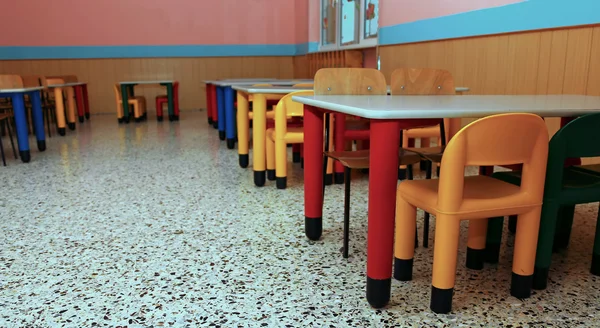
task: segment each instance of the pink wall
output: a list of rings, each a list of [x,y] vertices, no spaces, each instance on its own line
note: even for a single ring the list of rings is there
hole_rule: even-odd
[[[522,2],[528,0],[380,0],[380,18],[379,23],[380,27],[391,26],[399,24],[445,16],[471,11],[507,5]]]
[[[295,0],[295,9],[293,14],[295,18],[295,43],[300,44],[308,42],[309,29],[309,23],[308,19],[309,15],[309,0]]]
[[[307,0],[83,0],[79,1],[69,0],[11,0],[2,2],[2,19],[0,19],[0,30],[13,32],[3,33],[0,39],[0,46],[75,46],[98,45],[173,45],[196,44],[294,44],[298,42],[307,42],[308,33],[296,30],[296,15],[301,15],[307,22],[308,10]],[[301,29],[306,30],[306,24],[299,24]]]
[[[309,29],[308,42],[320,42],[320,2],[312,0],[313,1],[309,1],[309,14],[308,12]]]

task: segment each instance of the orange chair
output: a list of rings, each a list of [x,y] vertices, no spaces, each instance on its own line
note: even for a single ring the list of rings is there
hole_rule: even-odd
[[[535,260],[548,150],[548,133],[543,119],[533,114],[501,114],[478,120],[468,125],[456,134],[446,147],[442,160],[440,179],[403,181],[398,187],[396,222],[394,278],[403,281],[411,280],[414,252],[414,233],[416,222],[416,208],[420,208],[436,216],[432,288],[430,308],[436,313],[446,313],[451,312],[461,220],[469,220],[467,257],[466,264],[468,268],[480,270],[483,266],[488,218],[515,214],[519,215],[517,234],[515,239],[511,294],[518,298],[530,297]],[[520,187],[484,175],[464,177],[465,166],[486,166],[516,164],[523,163],[523,179]]]
[[[314,95],[314,91],[297,91],[285,95],[278,103],[275,110],[275,127],[266,130],[266,148],[267,176],[269,180],[276,180],[277,189],[285,189],[287,182],[287,144],[299,144],[303,143],[304,137],[304,131],[302,126],[288,126],[288,119],[303,116],[303,105],[292,101],[292,96],[307,96]]]
[[[142,96],[138,96],[132,97],[131,95],[128,99],[128,104],[133,105],[134,111],[134,115],[136,122],[140,122],[143,118],[146,111],[146,99]],[[117,112],[117,116],[119,119],[119,124],[124,116],[123,112],[121,92],[120,84],[114,84],[114,89],[116,100]]]

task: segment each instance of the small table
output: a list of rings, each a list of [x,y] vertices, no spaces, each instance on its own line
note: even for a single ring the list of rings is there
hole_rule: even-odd
[[[213,128],[218,129],[218,122],[217,89],[215,83],[224,81],[237,82],[244,82],[257,81],[268,83],[277,79],[267,78],[243,78],[241,79],[234,79],[212,80],[204,80],[203,83],[205,83],[206,89],[206,96],[207,110],[208,124],[213,126]]]
[[[403,125],[401,120],[436,118],[479,118],[496,114],[515,112],[525,112],[547,117],[568,117],[600,112],[600,97],[594,96],[564,95],[534,95],[498,96],[484,96],[293,96],[293,100],[304,104],[304,161],[305,233],[310,240],[319,240],[322,232],[322,214],[323,196],[322,183],[323,111],[348,114],[370,119],[370,166],[368,210],[367,269],[367,298],[372,307],[379,308],[389,303],[391,283],[398,160],[400,142],[399,133]]]
[[[258,87],[237,85],[233,85],[233,89],[237,91],[237,126],[239,142],[238,148],[239,160],[239,165],[243,168],[247,168],[249,161],[249,151],[248,147],[249,141],[249,122],[248,115],[249,95],[253,95],[253,158],[254,180],[256,186],[263,186],[265,182],[266,170],[265,164],[266,162],[265,144],[266,140],[266,99],[279,99],[289,93],[296,91],[301,91],[312,90],[312,87],[287,87],[281,86],[265,87]],[[229,149],[233,148],[235,139],[227,139]]]
[[[237,81],[217,81],[213,84],[217,86],[218,125],[219,131],[219,136],[221,140],[225,140],[226,138],[235,142],[235,119],[234,96],[234,92],[232,88],[234,85],[245,86],[250,86],[256,84],[270,84],[276,86],[291,86],[300,83],[312,83],[314,80],[305,80],[299,79],[295,80],[291,79],[289,80],[256,81],[258,80],[235,82]]]
[[[83,122],[84,105],[87,109],[87,91],[85,91],[85,95],[84,97],[83,87],[87,83],[79,82],[72,82],[74,83],[69,83],[48,85],[48,89],[53,89],[55,101],[55,108],[58,130],[59,135],[65,136],[66,132],[66,125],[68,125],[70,130],[75,130],[76,126],[75,119],[75,101],[77,101],[77,110],[79,114],[79,121]],[[65,124],[65,113],[63,95],[63,90],[65,90],[67,94],[67,124]],[[87,114],[89,117],[89,108]]]
[[[37,146],[39,151],[46,151],[45,133],[43,121],[43,116],[40,91],[45,87],[32,87],[30,88],[0,89],[0,95],[3,97],[11,97],[15,121],[18,146],[21,160],[25,163],[29,162],[31,158],[29,143],[29,133],[24,100],[24,95],[28,95],[32,104],[32,113],[33,123],[37,141]]]
[[[158,85],[165,86],[167,90],[169,120],[172,121],[180,118],[174,114],[174,107],[173,88],[173,84],[177,81],[171,80],[151,80],[149,81],[125,81],[119,82],[121,89],[122,104],[123,108],[123,113],[124,117],[118,119],[123,119],[124,123],[129,123],[130,118],[128,101],[129,91],[133,97],[134,94],[134,87],[137,85]]]

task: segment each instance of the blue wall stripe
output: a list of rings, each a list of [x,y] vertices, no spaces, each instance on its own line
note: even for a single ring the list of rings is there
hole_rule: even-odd
[[[164,57],[223,57],[246,56],[293,56],[307,53],[310,47],[310,43],[301,44],[253,45],[163,45],[133,46],[0,46],[0,60],[47,59],[79,59],[102,58],[141,58]]]
[[[600,0],[530,0],[525,2],[442,17],[379,28],[379,45],[387,45],[427,41],[503,33],[571,26],[594,24],[600,23]]]

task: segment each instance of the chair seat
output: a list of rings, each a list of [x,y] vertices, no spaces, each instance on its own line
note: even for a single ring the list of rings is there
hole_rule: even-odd
[[[130,104],[134,104],[136,102],[145,103],[146,100],[145,99],[143,96],[136,96],[134,97],[129,97],[128,99],[128,103]],[[122,104],[122,99],[119,99],[119,103]]]
[[[166,94],[164,95],[158,95],[157,94],[156,99],[163,99],[168,100],[168,96]]]
[[[344,166],[353,169],[365,169],[369,168],[369,162],[370,150],[359,150],[357,151],[337,151],[325,152],[325,155],[331,158],[340,162]],[[399,165],[409,165],[418,163],[421,159],[419,155],[410,151],[401,148],[399,156]]]
[[[398,188],[398,192],[402,197],[415,206],[435,215],[439,214],[456,215],[461,216],[461,219],[480,218],[491,216],[497,216],[501,213],[506,213],[505,215],[515,214],[524,210],[541,205],[541,202],[532,201],[528,195],[522,192],[519,186],[490,177],[484,176],[470,176],[464,178],[463,201],[459,209],[453,212],[446,212],[438,207],[438,187],[439,179],[423,180],[409,180],[401,182]],[[488,213],[496,213],[492,215]]]
[[[588,172],[596,173],[600,173],[600,164],[591,164],[589,165],[583,165],[573,166],[574,169],[583,171]]]
[[[441,162],[445,148],[445,146],[441,147],[434,147],[412,148],[406,148],[406,149],[418,154],[425,159],[435,163],[441,163]]]
[[[441,126],[437,125],[436,126],[432,126],[428,127],[411,129],[405,130],[404,133],[408,138],[433,138],[440,137],[440,127]]]

